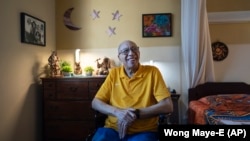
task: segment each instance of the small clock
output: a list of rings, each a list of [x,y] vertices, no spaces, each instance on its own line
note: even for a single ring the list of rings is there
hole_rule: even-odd
[[[225,59],[228,55],[229,50],[228,49],[227,45],[221,42],[215,42],[213,43],[212,44],[212,50],[213,56],[213,60],[217,61],[221,61]]]

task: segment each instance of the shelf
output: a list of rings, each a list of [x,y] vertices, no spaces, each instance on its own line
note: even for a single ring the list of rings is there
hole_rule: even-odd
[[[215,24],[216,23],[239,23],[250,22],[250,11],[231,11],[227,12],[212,12],[208,13],[208,19],[209,23]]]

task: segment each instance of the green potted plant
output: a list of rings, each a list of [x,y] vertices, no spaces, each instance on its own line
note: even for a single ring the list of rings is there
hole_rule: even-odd
[[[66,61],[62,61],[60,65],[61,67],[62,74],[65,76],[70,76],[73,70],[70,63]]]
[[[92,66],[86,66],[84,69],[86,76],[92,76],[94,69]]]

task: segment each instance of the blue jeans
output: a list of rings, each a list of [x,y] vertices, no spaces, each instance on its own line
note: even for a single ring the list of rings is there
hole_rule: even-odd
[[[111,128],[107,128],[103,127],[102,128],[98,128],[98,129],[92,139],[92,141],[123,141],[158,141],[158,137],[157,132],[144,132],[128,135],[127,134],[123,140],[119,139],[119,135],[117,131]]]

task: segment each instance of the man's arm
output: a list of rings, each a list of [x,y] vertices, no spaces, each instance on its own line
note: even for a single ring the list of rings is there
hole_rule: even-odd
[[[160,101],[156,104],[148,107],[139,109],[139,114],[140,118],[147,118],[157,116],[161,114],[165,114],[173,112],[173,106],[171,96],[169,97],[164,99]]]
[[[94,98],[92,102],[92,108],[104,114],[105,114],[117,117],[118,121],[118,123],[117,123],[119,135],[121,139],[125,136],[127,128],[133,121],[137,118],[135,113],[135,109],[130,108],[126,109],[120,109],[112,106],[96,98]]]
[[[131,108],[126,109],[122,109],[115,107],[112,106],[96,98],[94,98],[92,102],[92,108],[104,114],[114,116],[121,120],[127,120],[129,122],[133,121],[136,117],[135,112],[134,114],[135,109]]]
[[[115,114],[117,109],[114,107],[110,105],[109,105],[102,101],[96,98],[94,98],[92,102],[92,108],[104,114],[109,115],[116,116]]]
[[[125,117],[130,119],[133,120],[135,115],[135,109],[129,108],[131,109],[120,109],[107,104],[104,102],[96,98],[94,98],[92,102],[92,108],[104,114],[111,115],[116,117],[119,119],[124,119]],[[160,114],[164,114],[173,112],[173,106],[171,96],[160,101],[156,104],[151,106],[139,109],[139,117],[142,118],[147,118],[159,115]]]

